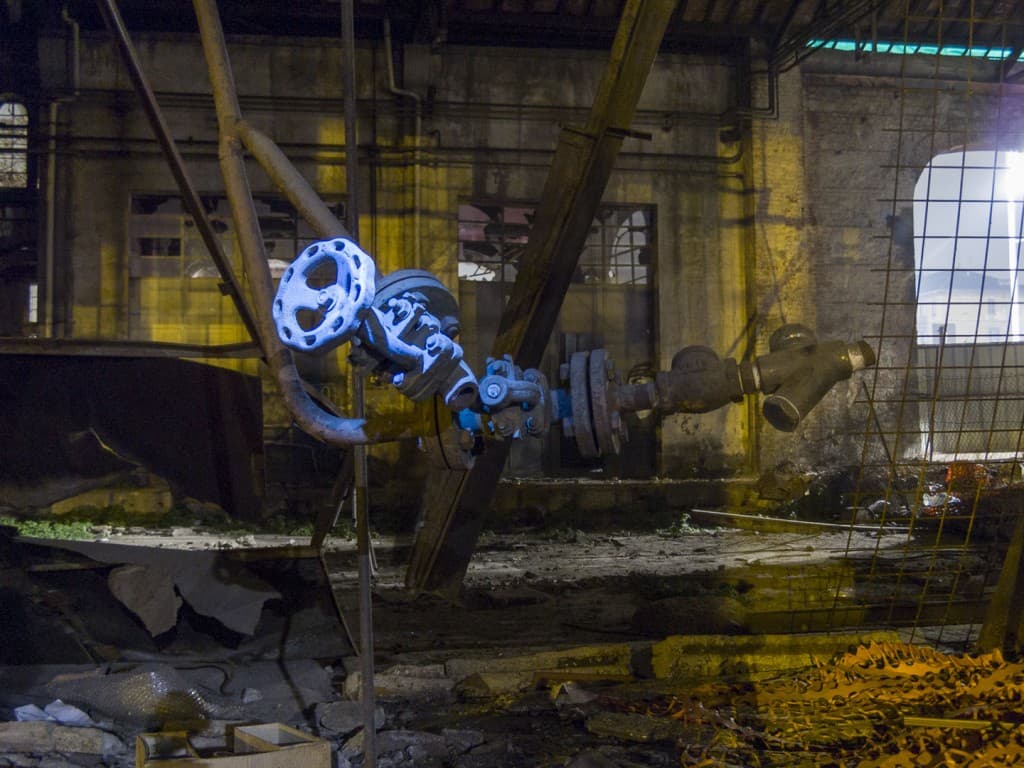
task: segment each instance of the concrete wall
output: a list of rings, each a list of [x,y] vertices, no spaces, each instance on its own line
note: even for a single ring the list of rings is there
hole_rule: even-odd
[[[765,352],[768,335],[783,322],[804,322],[825,338],[878,340],[884,299],[910,298],[911,275],[890,268],[907,266],[907,250],[890,249],[891,226],[904,212],[892,199],[905,197],[933,148],[926,144],[901,145],[900,121],[907,111],[957,113],[955,93],[929,103],[929,93],[906,96],[891,62],[855,65],[841,55],[820,54],[781,78],[778,119],[754,119],[745,139],[720,134],[737,99],[735,69],[726,60],[677,54],[660,56],[644,91],[634,129],[651,132],[652,140],[627,139],[604,198],[607,203],[646,203],[657,207],[657,363],[665,369],[678,348],[706,343],[728,357]],[[361,241],[384,271],[413,266],[433,271],[455,290],[458,203],[537,201],[561,124],[583,121],[605,63],[604,53],[497,49],[405,48],[399,84],[423,96],[423,117],[418,138],[410,99],[390,94],[382,45],[358,50],[361,146],[364,154]],[[64,112],[68,136],[62,144],[60,267],[70,278],[59,331],[71,336],[124,338],[128,327],[128,205],[131,192],[175,190],[116,56],[105,38],[83,39],[81,94]],[[880,351],[887,371],[841,383],[793,435],[772,432],[753,408],[736,406],[708,415],[669,417],[661,424],[659,473],[667,477],[733,476],[789,462],[804,466],[857,464],[868,413],[859,382],[870,383],[884,419],[898,419],[889,397],[902,385],[897,369],[910,353],[906,342],[891,342]],[[345,193],[340,52],[335,40],[277,40],[233,39],[230,47],[243,108],[250,120],[273,136],[322,195],[342,199]],[[137,40],[139,52],[198,187],[211,194],[222,190],[216,162],[216,128],[201,48],[196,40],[151,36]],[[892,306],[886,312],[887,336],[912,334],[913,308]],[[374,390],[371,405],[390,414],[408,410],[396,397]],[[252,166],[252,185],[258,192],[272,192],[267,176]],[[337,377],[342,366],[332,359],[326,373]],[[346,390],[340,378],[334,392],[344,403]],[[233,339],[226,327],[216,340]]]

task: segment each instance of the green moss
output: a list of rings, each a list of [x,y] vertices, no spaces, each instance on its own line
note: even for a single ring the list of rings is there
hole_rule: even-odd
[[[701,534],[707,533],[706,529],[695,526],[690,522],[691,519],[688,513],[682,512],[676,521],[669,526],[658,530],[658,534],[669,537],[677,537]]]
[[[33,538],[70,540],[89,540],[94,538],[91,524],[85,521],[49,520],[21,520],[6,516],[0,516],[0,525],[13,527],[18,531],[18,535]]]

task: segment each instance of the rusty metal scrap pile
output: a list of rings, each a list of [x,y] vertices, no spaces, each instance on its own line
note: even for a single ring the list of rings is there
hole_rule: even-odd
[[[669,717],[686,726],[689,744],[682,752],[682,766],[838,766],[927,768],[933,766],[1024,766],[1024,663],[1006,661],[999,652],[975,656],[955,656],[908,644],[874,643],[802,671],[768,681],[734,685],[712,684],[693,691],[689,699],[674,697],[645,704],[648,714]]]

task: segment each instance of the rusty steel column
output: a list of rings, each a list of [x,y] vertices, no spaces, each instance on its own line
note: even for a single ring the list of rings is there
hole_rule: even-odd
[[[1017,504],[1017,518],[1009,546],[1003,562],[997,584],[985,613],[984,622],[975,647],[978,652],[990,652],[996,650],[1017,652],[1021,645],[1021,621],[1024,616],[1024,510]]]
[[[563,128],[540,200],[519,271],[492,350],[495,358],[509,353],[522,368],[537,367],[552,332],[624,137],[629,136],[633,114],[676,4],[673,0],[628,0],[619,24],[611,55],[585,126]],[[428,591],[453,596],[458,593],[509,451],[508,442],[492,443],[469,472],[454,470],[436,473],[428,482],[424,522],[416,538],[405,586],[417,591]]]

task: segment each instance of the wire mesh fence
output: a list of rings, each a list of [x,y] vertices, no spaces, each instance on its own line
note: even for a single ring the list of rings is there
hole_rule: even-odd
[[[880,530],[873,547],[848,547],[845,556],[856,565],[858,604],[871,610],[858,616],[866,623],[906,627],[911,639],[972,647],[986,626],[1002,625],[1013,642],[1018,619],[1006,612],[997,618],[990,609],[1015,526],[1024,513],[1021,463],[1024,428],[1024,278],[1020,263],[1024,198],[1024,89],[1014,83],[1024,24],[1009,5],[968,0],[957,4],[911,0],[889,8],[902,16],[903,41],[892,41],[904,54],[898,81],[898,106],[886,131],[891,140],[891,161],[881,170],[888,187],[882,199],[890,213],[884,293],[877,304],[878,328],[874,339],[880,363],[861,389],[866,417],[853,507]],[[832,606],[837,613],[845,603],[838,588]],[[969,52],[982,49],[999,55],[975,56]]]

